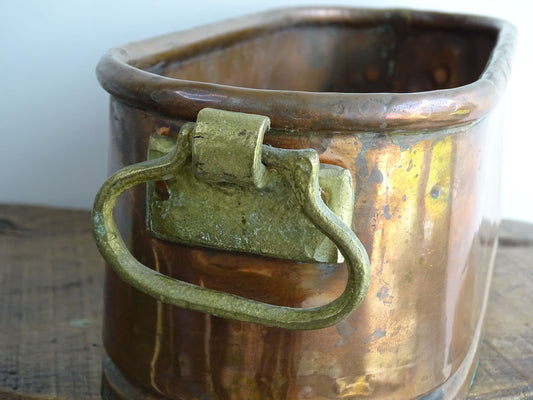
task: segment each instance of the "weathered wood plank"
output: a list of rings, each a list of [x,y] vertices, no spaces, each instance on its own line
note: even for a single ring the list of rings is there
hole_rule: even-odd
[[[1,206],[0,211],[0,398],[30,398],[99,399],[102,346],[100,340],[103,273],[102,263],[93,242],[90,230],[89,213],[85,211],[70,211],[35,207]]]
[[[533,331],[531,326],[533,321],[533,225],[514,221],[503,221],[500,232],[500,249],[497,256],[485,324],[485,336],[480,351],[480,364],[476,379],[471,389],[469,399],[475,400],[504,399],[533,399]]]
[[[102,346],[100,341],[103,273],[102,261],[94,245],[90,231],[89,212],[34,207],[0,205],[0,399],[18,400],[27,399],[71,399],[88,400],[99,399]],[[501,244],[497,259],[485,327],[485,339],[481,348],[479,369],[469,399],[473,400],[506,399],[533,399],[533,267],[533,224],[505,221],[502,225]]]

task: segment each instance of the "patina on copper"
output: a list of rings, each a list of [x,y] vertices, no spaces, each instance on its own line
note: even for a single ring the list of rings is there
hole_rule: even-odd
[[[271,131],[264,137],[265,144],[288,149],[315,148],[322,163],[350,169],[355,185],[355,203],[352,227],[368,252],[373,270],[366,300],[346,320],[330,328],[301,332],[231,321],[162,304],[124,283],[108,268],[106,277],[104,344],[109,357],[105,363],[103,392],[106,398],[201,399],[463,399],[474,373],[496,242],[500,135],[497,105],[507,79],[515,31],[505,22],[486,18],[400,10],[375,11],[340,8],[299,8],[273,11],[135,43],[113,50],[101,60],[97,70],[100,82],[111,94],[111,171],[145,160],[149,136],[158,131],[173,136],[204,107],[265,115],[271,119]],[[299,308],[323,304],[340,295],[346,284],[346,272],[342,265],[292,262],[170,243],[148,235],[145,222],[145,189],[137,187],[121,197],[115,214],[119,227],[136,259],[166,275],[194,284],[273,304]]]
[[[262,146],[262,139],[269,122],[267,117],[206,108],[199,112],[197,122],[184,125],[168,154],[120,169],[104,183],[96,196],[92,213],[93,231],[97,246],[107,263],[121,279],[133,287],[166,304],[206,313],[212,316],[273,327],[301,330],[320,329],[339,323],[352,313],[365,297],[369,285],[370,269],[367,252],[350,227],[353,204],[353,188],[349,171],[337,166],[320,165],[317,152],[313,149],[293,150]],[[279,306],[249,299],[171,278],[137,261],[126,246],[112,216],[118,197],[129,188],[148,181],[146,219],[150,235],[162,240],[222,250],[255,254],[300,262],[340,262],[338,251],[345,257],[348,276],[345,289],[340,296],[323,305],[306,308]],[[348,190],[349,221],[345,221],[322,199],[323,187],[319,186],[320,172],[331,171],[326,175],[322,173],[322,181],[336,177],[349,183],[340,194]],[[161,204],[153,188],[154,182],[163,180],[167,183],[168,196]],[[153,150],[154,137],[150,137],[149,150]],[[326,198],[334,193],[325,193]]]

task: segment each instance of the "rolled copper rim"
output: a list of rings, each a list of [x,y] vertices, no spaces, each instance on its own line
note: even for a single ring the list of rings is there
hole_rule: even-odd
[[[306,7],[281,9],[226,21],[133,43],[111,50],[100,61],[97,67],[97,76],[102,86],[113,96],[133,105],[194,121],[199,110],[206,107],[266,115],[270,117],[273,129],[291,132],[310,132],[327,133],[364,131],[429,130],[472,122],[483,117],[495,107],[507,82],[516,34],[514,27],[505,21],[485,17],[404,10],[371,10],[336,7]],[[466,29],[492,32],[496,37],[495,45],[484,71],[477,80],[464,86],[423,92],[401,93],[345,93],[255,89],[171,78],[149,72],[142,69],[170,59],[186,59],[215,47],[225,46],[279,29],[317,23],[357,26],[368,26],[384,23],[457,30]]]

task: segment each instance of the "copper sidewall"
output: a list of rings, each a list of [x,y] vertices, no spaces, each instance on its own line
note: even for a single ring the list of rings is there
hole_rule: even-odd
[[[272,131],[264,141],[280,148],[316,148],[322,162],[339,165],[351,170],[356,188],[356,201],[352,227],[369,253],[372,269],[371,285],[364,303],[347,319],[333,327],[315,331],[296,332],[231,321],[161,304],[126,285],[109,268],[106,272],[104,342],[107,354],[124,376],[154,394],[173,399],[299,399],[384,398],[411,399],[440,390],[440,398],[461,398],[468,388],[473,371],[496,246],[498,219],[497,209],[500,132],[490,116],[471,123],[432,131],[395,133],[350,132],[341,134],[290,135]],[[142,262],[163,273],[185,281],[273,303],[297,307],[322,304],[336,297],[343,289],[345,274],[342,266],[301,264],[164,243],[151,237],[145,229],[145,187],[137,187],[121,196],[116,211],[117,222],[134,255]],[[148,136],[164,127],[176,133],[185,120],[138,108],[112,98],[111,105],[111,171],[146,159]]]

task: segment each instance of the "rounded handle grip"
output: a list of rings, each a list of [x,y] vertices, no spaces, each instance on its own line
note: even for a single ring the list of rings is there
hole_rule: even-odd
[[[164,303],[205,313],[224,318],[288,329],[300,330],[319,329],[333,325],[347,317],[362,301],[367,291],[370,278],[370,265],[366,251],[352,230],[334,213],[322,201],[317,181],[313,184],[305,184],[305,179],[297,179],[299,174],[306,174],[312,166],[307,165],[315,159],[308,154],[313,153],[318,164],[318,155],[312,150],[295,151],[294,155],[297,168],[290,173],[295,177],[293,188],[306,215],[313,224],[335,243],[344,257],[348,273],[347,283],[344,291],[338,298],[324,305],[310,308],[295,308],[273,305],[202,287],[175,279],[162,274],[144,265],[134,258],[122,239],[113,217],[113,211],[117,198],[127,189],[144,182],[163,179],[176,173],[177,168],[185,163],[187,151],[182,150],[190,146],[184,135],[179,138],[174,150],[160,158],[125,167],[114,174],[104,183],[96,196],[93,211],[93,231],[98,248],[105,260],[121,278],[130,285]]]

